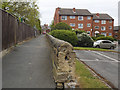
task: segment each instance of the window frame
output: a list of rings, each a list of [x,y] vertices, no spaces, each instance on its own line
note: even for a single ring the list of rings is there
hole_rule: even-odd
[[[106,20],[101,20],[101,24],[106,24]]]
[[[83,29],[83,26],[85,26],[81,23],[79,23],[78,26],[78,28]],[[79,27],[79,25],[82,25],[82,27]]]
[[[118,33],[118,31],[115,31],[115,33]]]
[[[76,19],[75,18],[75,16],[70,16],[70,19]],[[74,18],[73,18],[73,17],[74,17]]]
[[[114,20],[109,20],[109,23],[112,23],[113,21]]]
[[[109,33],[109,37],[110,36],[112,36],[112,33]],[[111,34],[111,35],[110,35],[110,34]]]
[[[92,23],[87,23],[87,27],[90,27],[91,27],[91,24]],[[90,26],[88,26],[88,24],[90,25]]]
[[[87,20],[91,20],[91,16],[87,16]]]
[[[94,20],[95,23],[98,23],[101,21],[99,20]],[[96,22],[96,21],[97,21],[98,22]]]
[[[111,26],[109,26],[109,28],[111,31],[113,27]],[[110,27],[111,27],[111,28],[110,29]]]
[[[99,29],[99,28],[100,27],[99,26],[96,26],[94,27],[95,29]],[[98,27],[97,28],[95,27]]]
[[[101,29],[103,31],[107,30],[106,29],[106,27],[105,26],[101,26]],[[104,30],[102,28],[103,27],[105,27]]]
[[[104,32],[101,32],[101,35],[107,36],[108,35]]]
[[[118,38],[118,35],[114,35],[115,38]]]
[[[62,16],[61,15],[61,20],[62,20],[67,20],[67,16]],[[64,17],[64,19],[62,18]]]
[[[75,27],[75,23],[71,23],[70,24],[71,27]],[[74,26],[72,25],[74,24]]]
[[[82,16],[78,16],[78,20],[81,21],[85,20],[84,19],[84,17]],[[82,19],[79,18],[82,17]]]

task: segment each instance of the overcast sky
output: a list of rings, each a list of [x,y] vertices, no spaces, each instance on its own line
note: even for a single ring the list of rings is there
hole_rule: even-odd
[[[77,9],[87,9],[92,13],[106,13],[113,17],[115,19],[115,23],[113,24],[118,25],[118,3],[120,0],[39,0],[38,3],[38,7],[39,5],[41,15],[40,16],[42,26],[44,24],[50,24],[53,19],[55,11],[55,8],[59,7],[64,8],[71,8],[75,7]]]

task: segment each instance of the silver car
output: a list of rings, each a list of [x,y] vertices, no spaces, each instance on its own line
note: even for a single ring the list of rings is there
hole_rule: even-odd
[[[94,43],[94,47],[97,48],[108,48],[112,49],[116,48],[116,44],[109,40],[99,40],[95,42]]]

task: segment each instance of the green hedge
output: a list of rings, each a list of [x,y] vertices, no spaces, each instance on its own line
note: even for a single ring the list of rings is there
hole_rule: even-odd
[[[87,33],[83,30],[76,30],[78,29],[74,30],[74,32],[77,34],[75,35],[85,33]]]
[[[66,41],[70,43],[74,46],[76,46],[78,41],[78,39],[75,33],[76,32],[74,32],[67,30],[54,30],[50,32],[50,35],[54,36],[54,37],[59,39],[62,40]]]
[[[111,36],[105,36],[107,37],[103,36],[101,37],[97,37],[96,40],[107,40],[114,41],[115,39]]]
[[[97,33],[96,38],[99,37],[104,37],[104,35],[98,34]]]

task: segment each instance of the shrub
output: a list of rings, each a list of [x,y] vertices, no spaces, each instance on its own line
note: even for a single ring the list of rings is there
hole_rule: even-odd
[[[113,42],[114,40],[115,39],[111,36],[105,36],[107,37],[103,36],[101,37],[97,37],[96,40],[109,40]]]
[[[72,30],[72,29],[68,24],[61,22],[57,24],[56,24],[54,28],[54,30]]]
[[[96,37],[104,37],[104,35],[98,34],[96,34]]]
[[[90,37],[95,41],[96,41],[96,37]]]
[[[77,36],[77,34],[80,34],[85,33],[85,31],[83,30],[74,30]]]
[[[49,33],[56,38],[66,41],[72,44],[73,46],[77,45],[78,39],[76,34],[74,34],[76,33],[68,30],[54,30]]]
[[[79,34],[77,35],[78,39],[78,46],[83,47],[92,47],[94,42],[92,38],[86,33],[81,33],[83,34]]]

